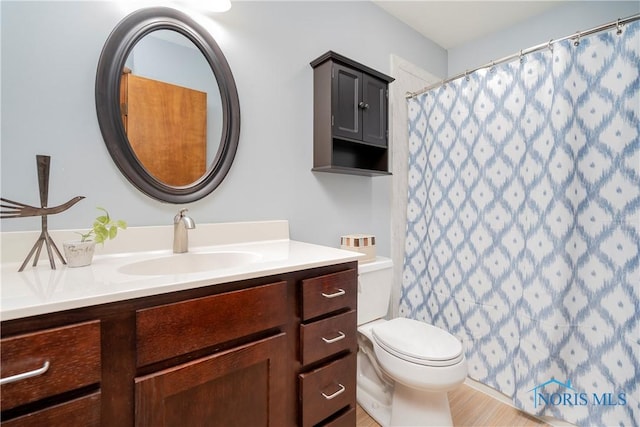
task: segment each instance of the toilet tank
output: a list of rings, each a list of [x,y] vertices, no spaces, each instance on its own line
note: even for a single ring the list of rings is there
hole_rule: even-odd
[[[358,265],[358,289],[357,324],[360,325],[374,320],[383,318],[387,315],[391,293],[392,281],[392,263],[391,259],[382,257],[376,257],[375,261],[364,263]]]

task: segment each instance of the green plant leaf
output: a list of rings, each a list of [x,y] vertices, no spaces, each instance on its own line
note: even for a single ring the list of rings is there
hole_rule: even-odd
[[[112,221],[107,210],[101,207],[96,208],[104,213],[104,215],[100,215],[94,220],[92,228],[87,233],[81,234],[83,242],[87,240],[92,236],[95,236],[94,239],[96,243],[103,243],[107,240],[113,239],[117,236],[118,228],[122,229],[126,229],[127,225],[125,221],[122,220]]]

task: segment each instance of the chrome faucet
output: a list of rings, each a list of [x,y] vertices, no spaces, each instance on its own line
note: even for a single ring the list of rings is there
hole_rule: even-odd
[[[193,219],[186,215],[187,209],[183,207],[174,218],[174,230],[173,253],[184,253],[188,252],[188,229],[195,229],[195,223]]]

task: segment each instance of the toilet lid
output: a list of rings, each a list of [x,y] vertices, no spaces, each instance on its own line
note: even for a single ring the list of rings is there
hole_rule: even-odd
[[[455,337],[446,331],[426,323],[415,320],[403,318],[396,318],[373,327],[373,336],[377,343],[385,350],[402,359],[423,365],[434,366],[449,366],[457,363],[463,358],[462,343]]]

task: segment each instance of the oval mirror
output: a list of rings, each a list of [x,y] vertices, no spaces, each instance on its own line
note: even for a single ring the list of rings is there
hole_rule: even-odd
[[[95,88],[97,116],[102,134],[109,152],[119,169],[131,183],[147,195],[159,200],[172,203],[186,203],[198,200],[212,192],[223,180],[231,167],[238,145],[240,125],[240,111],[236,86],[229,66],[223,54],[209,33],[185,14],[174,9],[158,7],[140,10],[129,15],[120,22],[108,37],[99,60]]]

